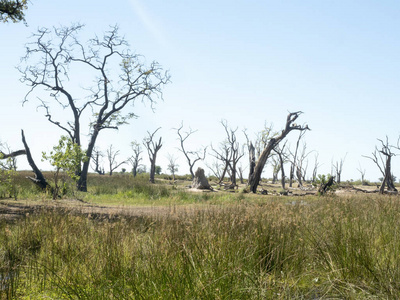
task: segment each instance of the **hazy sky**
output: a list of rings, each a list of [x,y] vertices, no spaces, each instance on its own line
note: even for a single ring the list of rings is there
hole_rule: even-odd
[[[148,62],[155,60],[170,72],[172,82],[164,88],[164,101],[158,102],[154,114],[148,106],[139,103],[133,111],[141,117],[117,131],[101,132],[98,145],[104,150],[111,144],[121,151],[121,160],[131,155],[129,143],[133,140],[141,141],[147,132],[162,127],[159,132],[164,141],[157,164],[166,172],[168,154],[179,156],[177,136],[174,130],[183,120],[185,128],[199,130],[187,142],[187,148],[192,149],[212,144],[216,147],[226,137],[220,121],[225,118],[230,126],[237,129],[238,138],[244,142],[242,131],[245,127],[251,137],[266,124],[273,123],[276,130],[282,130],[289,111],[304,111],[297,123],[307,123],[312,130],[305,135],[307,149],[316,151],[309,155],[309,176],[313,167],[314,153],[318,153],[321,166],[318,173],[330,173],[332,161],[340,160],[347,154],[342,175],[344,179],[357,179],[361,177],[357,169],[360,163],[366,170],[366,178],[374,180],[381,176],[376,166],[361,155],[370,155],[378,143],[377,138],[385,139],[386,134],[394,144],[400,134],[398,102],[400,94],[400,3],[396,1],[316,1],[180,1],[140,0],[104,2],[98,1],[32,1],[26,13],[27,24],[0,24],[1,46],[0,51],[0,122],[2,130],[0,140],[7,143],[14,149],[22,148],[20,129],[24,130],[37,164],[47,170],[48,165],[40,161],[41,151],[49,151],[63,132],[45,119],[43,110],[36,109],[37,103],[33,101],[21,106],[27,87],[20,83],[20,74],[16,69],[28,38],[38,27],[50,27],[80,22],[86,24],[83,36],[101,35],[111,25],[119,24],[121,34],[125,36],[134,52],[143,54]],[[400,157],[393,159],[393,174],[400,176]],[[189,173],[185,160],[179,160],[179,173]],[[20,169],[30,169],[24,157],[18,159]],[[297,132],[292,132],[288,138],[293,148]],[[241,162],[247,166],[246,156]],[[145,155],[145,164],[149,164]]]

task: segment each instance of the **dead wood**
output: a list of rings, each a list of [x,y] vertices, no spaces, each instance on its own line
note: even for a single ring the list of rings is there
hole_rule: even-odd
[[[33,159],[29,148],[24,135],[24,131],[22,130],[21,129],[22,141],[24,145],[27,157],[28,162],[32,169],[35,174],[35,177],[32,177],[28,176],[27,178],[34,182],[36,185],[42,189],[45,189],[50,188],[51,190],[51,186],[48,183],[44,177],[42,173],[36,165]]]
[[[8,154],[3,153],[5,152],[0,151],[0,159],[4,159],[11,158],[21,155],[25,155],[26,153],[26,151],[24,150],[17,150],[19,151],[15,151]]]
[[[324,183],[323,182],[318,190],[318,193],[321,194],[325,194],[330,187],[334,184],[334,178],[335,177],[331,176],[328,181],[329,182]]]

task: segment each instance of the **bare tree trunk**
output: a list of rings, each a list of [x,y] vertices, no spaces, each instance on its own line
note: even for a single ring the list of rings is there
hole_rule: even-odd
[[[88,159],[83,163],[82,170],[79,175],[80,175],[79,179],[77,183],[77,189],[80,191],[87,192],[87,179],[90,162],[90,158],[92,157],[92,153],[99,133],[99,129],[95,128],[92,135],[89,143],[88,148],[86,151],[86,156]]]
[[[157,156],[155,153],[150,161],[151,163],[150,172],[150,176],[149,180],[151,183],[155,183],[155,177],[156,161],[156,156]]]
[[[391,171],[391,155],[386,155],[386,159],[385,174],[382,184],[380,188],[380,193],[383,194],[384,192],[385,185],[387,185],[388,191],[398,192],[395,186],[394,185],[393,179]]]
[[[264,167],[271,152],[279,143],[281,141],[287,136],[290,131],[295,130],[299,130],[304,131],[309,129],[307,125],[303,127],[304,126],[294,124],[294,122],[302,112],[296,112],[294,113],[289,113],[287,119],[285,128],[280,135],[275,138],[271,138],[268,142],[265,148],[262,152],[255,167],[254,173],[251,177],[249,182],[250,190],[254,193],[256,193],[259,183],[261,179],[261,175]]]
[[[149,131],[148,133],[149,137],[144,139],[143,143],[147,150],[148,151],[149,159],[151,163],[150,172],[150,176],[149,180],[151,183],[155,183],[155,178],[156,162],[157,152],[161,149],[162,145],[162,138],[161,136],[158,142],[154,142],[154,136],[156,133],[161,127],[157,128],[151,135]]]
[[[248,148],[249,154],[249,181],[251,177],[253,175],[256,163],[255,150],[255,148],[251,141],[250,144]]]
[[[295,152],[293,156],[293,161],[291,165],[289,177],[289,187],[292,187],[293,181],[294,178],[297,161],[297,156],[299,145],[299,143],[302,137],[304,136],[305,132],[301,131],[297,140],[296,145]]]
[[[33,159],[29,148],[25,139],[24,132],[25,131],[21,130],[22,140],[22,141],[24,145],[27,157],[28,162],[32,169],[35,174],[35,178],[31,177],[26,177],[31,180],[38,186],[42,189],[50,188],[51,190],[51,186],[48,183],[39,169],[36,165]]]
[[[320,188],[319,188],[318,192],[322,195],[326,193],[329,187],[331,187],[334,183],[334,178],[332,175],[327,182],[325,184],[321,184]]]
[[[250,190],[254,193],[256,193],[257,189],[258,186],[261,179],[261,175],[264,167],[270,154],[274,147],[278,144],[281,139],[283,139],[282,134],[279,138],[279,140],[272,138],[267,145],[267,146],[262,152],[255,167],[254,172],[251,177],[249,181]]]
[[[302,175],[301,171],[299,167],[296,167],[296,174],[299,186],[300,187],[304,186],[303,185],[302,180]]]
[[[284,159],[282,153],[282,152],[277,152],[279,159],[281,174],[281,183],[282,189],[285,189],[285,181],[286,177],[285,179],[284,163]],[[283,149],[281,150],[283,151]]]

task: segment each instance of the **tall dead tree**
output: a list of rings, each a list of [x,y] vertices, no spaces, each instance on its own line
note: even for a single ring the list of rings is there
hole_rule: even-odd
[[[229,145],[230,151],[230,157],[229,164],[231,184],[233,187],[236,186],[237,174],[237,164],[240,159],[244,156],[244,152],[242,148],[237,140],[236,134],[237,128],[234,130],[228,127],[227,120],[222,120],[221,123],[225,130],[227,137],[227,144]]]
[[[279,157],[278,157],[273,154],[271,155],[272,165],[272,184],[275,184],[277,182],[278,178],[278,174],[280,170],[281,166],[280,164]]]
[[[227,139],[221,144],[220,151],[218,151],[212,148],[214,152],[214,157],[224,162],[224,169],[219,183],[221,184],[224,177],[227,172],[230,178],[231,183],[226,187],[230,188],[234,188],[237,184],[237,164],[244,154],[244,152],[242,148],[237,140],[236,134],[237,128],[233,130],[234,129],[229,128],[226,120],[222,120],[221,123],[227,135]]]
[[[247,141],[247,145],[249,158],[249,172],[248,179],[249,181],[251,177],[254,172],[255,164],[256,166],[256,161],[255,148],[252,142],[249,138],[246,132],[246,130],[243,131]]]
[[[293,181],[294,177],[295,179],[295,174],[297,170],[298,166],[297,165],[297,158],[300,141],[303,137],[305,135],[306,131],[300,131],[296,144],[295,150],[294,153],[291,153],[292,157],[290,170],[289,179],[289,187],[292,187]]]
[[[299,152],[299,147],[298,143],[296,146],[296,150],[295,154],[294,154],[290,152],[291,156],[293,160],[291,162],[291,172],[294,165],[295,177],[297,180],[299,187],[303,187],[303,183],[306,179],[306,174],[308,166],[308,161],[307,159],[308,155],[313,151],[307,151],[307,145],[304,141],[301,149]],[[300,135],[298,141],[300,141],[300,139],[305,135]],[[294,177],[293,179],[292,177],[292,183],[293,181]]]
[[[288,155],[285,153],[286,141],[280,149],[279,145],[278,145],[274,148],[274,152],[277,154],[278,158],[278,161],[280,166],[281,176],[281,183],[282,189],[285,189],[286,182],[286,178],[285,174],[284,165],[288,160]]]
[[[24,145],[27,158],[28,162],[32,169],[35,175],[35,177],[26,177],[29,179],[34,182],[37,186],[44,190],[48,188],[51,190],[51,188],[42,173],[36,165],[34,161],[24,135],[24,131],[22,130],[21,129],[22,141]]]
[[[365,176],[366,170],[361,167],[361,164],[359,164],[359,168],[356,169],[360,172],[361,178],[361,185],[366,185],[365,178]]]
[[[380,149],[376,146],[374,151],[371,156],[363,156],[370,159],[376,164],[383,176],[383,180],[379,190],[379,191],[383,195],[386,185],[389,192],[397,193],[397,190],[394,184],[393,178],[393,174],[391,172],[391,158],[396,155],[392,151],[393,147],[398,149],[400,147],[395,147],[389,144],[388,138],[387,136],[385,141],[378,139],[380,141],[381,145]]]
[[[178,170],[179,165],[176,162],[177,158],[170,154],[169,153],[167,157],[168,161],[168,164],[167,169],[170,171],[173,178],[173,181],[175,181],[175,174]]]
[[[317,178],[317,173],[318,169],[321,165],[318,161],[319,154],[317,152],[314,157],[314,166],[312,174],[312,183],[314,184],[316,182]]]
[[[131,143],[131,147],[134,153],[128,160],[130,163],[132,167],[132,172],[134,177],[136,177],[138,170],[138,169],[140,165],[140,161],[142,160],[141,155],[142,151],[141,147],[139,143],[135,141],[132,141]]]
[[[148,152],[149,159],[151,164],[150,169],[150,177],[149,181],[152,183],[156,183],[155,182],[156,162],[157,154],[160,149],[161,149],[162,145],[162,137],[159,138],[158,142],[154,141],[155,137],[154,137],[156,133],[161,127],[157,128],[153,133],[148,132],[148,137],[144,138],[143,143],[146,148]]]
[[[94,168],[92,165],[92,169],[97,173],[100,175],[104,175],[105,173],[104,168],[100,166],[101,162],[101,158],[103,157],[103,154],[97,147],[93,149],[92,158],[94,166]]]
[[[218,184],[221,184],[224,180],[227,173],[229,169],[229,165],[231,157],[231,154],[230,149],[228,144],[225,140],[224,142],[220,143],[220,149],[215,149],[211,144],[211,151],[212,149],[211,155],[215,157],[217,159],[215,163],[214,163],[212,167],[209,167],[217,177],[219,179]],[[218,171],[222,166],[222,172]],[[220,161],[221,165],[217,162]],[[216,168],[218,170],[213,170]]]
[[[246,167],[243,167],[241,163],[240,165],[237,169],[239,177],[240,183],[243,184],[244,184],[244,182],[243,173]]]
[[[81,147],[81,123],[89,119],[89,142],[86,148],[86,155],[89,159],[83,162],[75,172],[80,176],[76,187],[82,191],[87,191],[87,177],[93,150],[100,132],[105,129],[116,129],[136,116],[132,110],[132,106],[139,101],[149,101],[152,107],[158,98],[162,98],[162,88],[169,80],[169,74],[163,71],[158,63],[153,62],[149,66],[145,65],[143,56],[130,52],[128,42],[119,35],[117,26],[112,27],[101,37],[95,37],[86,41],[81,41],[78,34],[84,26],[79,24],[68,27],[62,27],[53,29],[41,28],[32,36],[33,42],[26,45],[26,53],[19,68],[22,76],[21,81],[25,83],[30,87],[30,91],[26,95],[24,103],[29,100],[31,95],[36,94],[46,98],[33,97],[39,100],[39,108],[43,109],[46,117],[50,123],[56,126],[68,135],[75,144]],[[63,115],[59,116],[51,109],[55,106],[59,106],[64,109]],[[89,75],[82,78],[82,71]]]
[[[187,150],[185,147],[185,143],[188,138],[194,133],[198,131],[196,130],[192,130],[190,127],[188,132],[181,132],[183,128],[183,122],[182,122],[180,127],[178,128],[174,128],[177,132],[179,139],[180,143],[180,147],[179,149],[184,155],[186,159],[189,166],[189,170],[193,181],[195,175],[193,170],[196,163],[201,160],[204,160],[206,155],[207,147],[194,151]]]
[[[341,183],[341,176],[343,168],[343,166],[345,159],[347,155],[347,154],[342,158],[341,157],[340,161],[336,161],[335,163],[332,163],[332,166],[334,171],[336,175],[336,183],[339,184]],[[332,175],[333,177],[333,174]]]
[[[117,156],[119,155],[120,151],[118,150],[116,151],[114,150],[112,145],[111,144],[107,150],[107,157],[109,165],[109,175],[112,176],[114,170],[115,170],[120,166],[126,163],[126,161],[123,161],[119,163],[117,161]]]
[[[302,112],[298,110],[298,112],[289,113],[287,117],[286,123],[285,127],[280,134],[274,137],[269,139],[267,144],[260,156],[258,160],[253,174],[248,184],[252,192],[255,193],[257,192],[257,188],[261,179],[261,175],[268,158],[270,156],[271,152],[290,132],[294,130],[304,131],[309,129],[308,125],[303,126],[298,124],[294,123]]]

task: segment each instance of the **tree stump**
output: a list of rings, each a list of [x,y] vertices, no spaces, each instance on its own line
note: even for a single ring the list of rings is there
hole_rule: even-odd
[[[319,188],[318,193],[322,195],[326,193],[329,188],[334,184],[334,178],[332,175],[326,183],[321,183],[321,184]]]
[[[209,183],[204,173],[204,169],[203,169],[199,167],[196,171],[194,175],[195,175],[192,184],[192,188],[199,189],[204,189],[213,190],[213,189]]]

